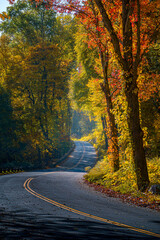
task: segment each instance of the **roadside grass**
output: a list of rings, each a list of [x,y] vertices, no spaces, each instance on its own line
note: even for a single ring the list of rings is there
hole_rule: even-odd
[[[135,197],[135,201],[138,201],[138,199],[142,202],[144,202],[148,204],[159,204],[160,206],[160,195],[154,195],[148,191],[149,187],[145,193],[138,191],[138,190],[136,182],[136,178],[133,166],[132,165],[129,161],[125,161],[119,170],[120,171],[114,172],[116,173],[111,172],[111,169],[107,158],[105,156],[104,159],[100,161],[97,162],[97,163],[92,169],[86,168],[87,173],[84,177],[87,182],[94,185],[94,186],[98,185],[103,187],[103,189],[110,189],[110,190],[115,192],[115,196],[116,196],[116,192],[118,197],[119,197],[121,193],[123,195],[130,196],[133,200]],[[155,158],[147,161],[148,163],[148,170],[150,182],[150,186],[154,184],[160,184],[160,160],[159,158]]]

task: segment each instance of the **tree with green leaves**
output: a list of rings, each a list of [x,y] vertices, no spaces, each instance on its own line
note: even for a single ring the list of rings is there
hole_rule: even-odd
[[[74,43],[72,35],[67,33],[71,27],[74,32],[74,25],[72,18],[68,19],[63,17],[56,19],[55,13],[51,10],[46,8],[42,5],[35,6],[28,1],[18,1],[14,5],[8,8],[7,13],[8,18],[4,19],[1,25],[1,29],[3,32],[2,38],[7,34],[8,41],[6,45],[7,49],[4,60],[8,61],[8,65],[3,64],[2,72],[4,72],[3,80],[6,87],[10,92],[11,103],[13,110],[13,118],[21,123],[16,127],[17,145],[24,146],[21,152],[23,159],[30,159],[32,163],[36,162],[37,166],[48,166],[56,159],[61,157],[71,146],[70,134],[71,124],[70,102],[68,96],[68,85],[69,73],[73,64],[73,57],[68,57],[69,51]],[[61,32],[61,36],[57,35]],[[30,158],[32,154],[33,159]]]

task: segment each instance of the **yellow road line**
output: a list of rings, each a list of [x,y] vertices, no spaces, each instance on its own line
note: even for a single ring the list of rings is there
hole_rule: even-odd
[[[137,232],[146,234],[152,236],[160,238],[160,234],[157,234],[152,232],[137,228],[124,224],[120,223],[114,221],[99,217],[74,209],[65,205],[52,200],[36,192],[32,189],[31,188],[29,184],[35,178],[30,178],[26,180],[24,184],[24,188],[31,194],[38,198],[43,200],[53,205],[65,210],[78,214],[82,216],[89,217],[89,218],[97,220],[103,222],[107,223],[121,227],[123,227]]]

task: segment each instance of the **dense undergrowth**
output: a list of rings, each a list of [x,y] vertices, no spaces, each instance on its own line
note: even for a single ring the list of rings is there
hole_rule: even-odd
[[[126,161],[117,172],[111,172],[110,166],[106,157],[104,157],[103,160],[98,161],[96,165],[91,169],[87,168],[88,173],[85,176],[85,180],[86,180],[90,183],[96,183],[96,185],[100,185],[106,188],[106,189],[110,189],[118,193],[123,194],[128,194],[135,197],[141,197],[145,198],[149,202],[160,202],[160,195],[154,195],[148,191],[149,189],[145,192],[143,193],[139,191],[138,190],[136,182],[136,178],[134,170],[132,164]],[[150,182],[150,185],[156,184],[160,184],[160,160],[159,158],[155,158],[153,159],[148,160],[148,170]]]
[[[133,169],[132,164],[126,161],[117,172],[111,172],[110,166],[108,162],[106,157],[104,157],[104,159],[100,161],[98,161],[94,168],[90,169],[88,173],[87,173],[85,177],[88,181],[97,183],[112,189],[116,191],[118,191],[122,193],[131,193],[137,191],[136,177]],[[150,181],[150,184],[160,184],[160,160],[159,158],[155,158],[151,160],[148,160],[148,169]]]
[[[87,173],[84,177],[86,182],[90,185],[95,187],[97,191],[98,190],[105,193],[110,195],[110,191],[112,192],[112,196],[116,197],[125,198],[129,196],[129,200],[133,199],[132,203],[134,203],[134,198],[136,202],[140,200],[143,203],[145,200],[147,206],[153,203],[159,206],[160,202],[160,195],[153,195],[149,190],[150,186],[156,184],[160,184],[160,157],[148,157],[147,160],[148,172],[149,176],[150,184],[147,190],[143,192],[138,191],[136,179],[136,175],[134,170],[134,166],[132,162],[129,157],[124,159],[123,154],[120,155],[120,169],[116,172],[112,172],[112,170],[107,156],[107,152],[104,148],[102,144],[100,143],[100,139],[98,139],[99,145],[95,141],[94,134],[81,139],[92,143],[95,148],[97,152],[99,160],[93,168],[88,167],[85,169]],[[99,134],[96,134],[97,139]]]

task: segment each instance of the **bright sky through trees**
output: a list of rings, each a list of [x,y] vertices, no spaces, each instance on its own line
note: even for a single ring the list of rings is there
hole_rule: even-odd
[[[9,5],[10,7],[9,1],[7,0],[0,0],[0,12],[6,11],[6,9]],[[16,2],[16,1],[15,0],[15,2]]]
[[[9,0],[0,0],[0,12],[5,11],[6,11],[6,8],[10,5],[8,1]]]

